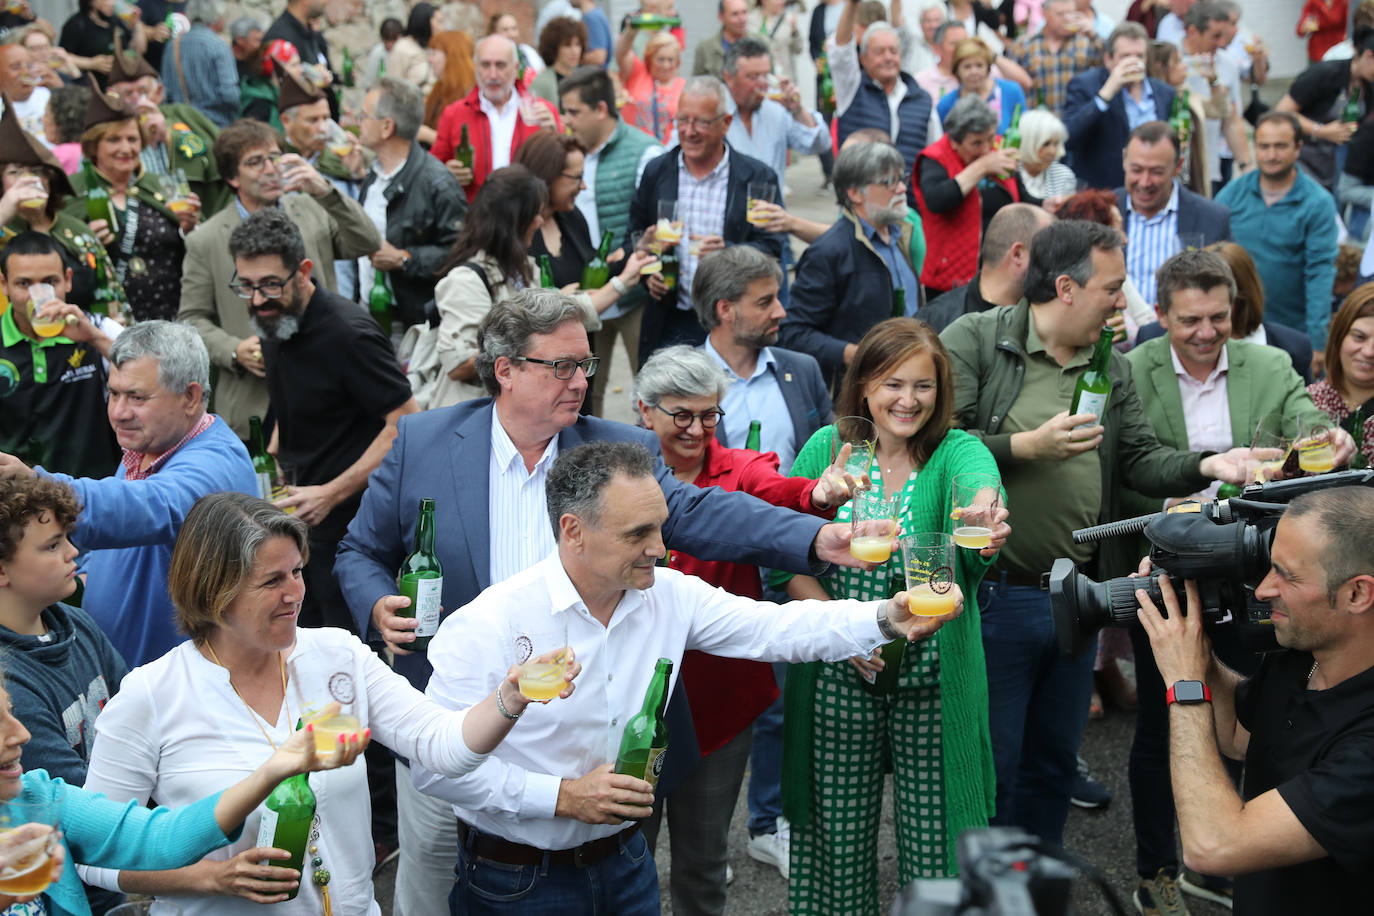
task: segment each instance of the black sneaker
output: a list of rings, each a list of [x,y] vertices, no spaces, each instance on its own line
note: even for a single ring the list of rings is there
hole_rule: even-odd
[[[1228,878],[1204,875],[1185,867],[1179,872],[1178,885],[1184,893],[1215,903],[1229,910],[1233,908],[1233,882]]]
[[[1112,797],[1110,791],[1093,777],[1085,760],[1080,755],[1077,759],[1077,774],[1072,788],[1070,800],[1073,805],[1087,809],[1098,809],[1108,807]]]

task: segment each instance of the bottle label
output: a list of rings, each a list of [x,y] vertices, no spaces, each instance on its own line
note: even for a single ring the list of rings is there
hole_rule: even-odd
[[[265,472],[258,472],[256,475],[260,499],[269,501],[272,499],[273,483],[271,476]]]
[[[1077,414],[1091,413],[1097,416],[1097,421],[1079,425],[1074,429],[1082,429],[1101,424],[1102,417],[1109,397],[1109,393],[1098,393],[1083,391],[1078,399],[1078,403],[1073,412]]]
[[[433,637],[437,631],[440,620],[443,579],[441,578],[419,579],[416,583],[416,603],[415,614],[418,624],[416,631],[417,638]]]
[[[264,806],[261,810],[261,818],[256,843],[256,847],[273,847],[278,819],[278,812]],[[264,865],[272,864],[271,860],[264,860],[259,864]]]
[[[650,748],[646,762],[643,779],[652,786],[656,788],[664,766],[666,746]]]

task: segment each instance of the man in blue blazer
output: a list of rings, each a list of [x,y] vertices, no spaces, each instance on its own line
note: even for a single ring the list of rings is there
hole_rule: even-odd
[[[544,558],[556,547],[543,496],[544,477],[559,452],[591,440],[639,441],[658,455],[658,441],[650,432],[578,414],[595,364],[577,302],[557,291],[529,290],[491,308],[479,331],[478,375],[493,396],[407,417],[382,465],[372,475],[361,506],[341,545],[334,570],[360,632],[381,637],[396,655],[394,669],[423,691],[432,670],[425,657],[408,651],[416,621],[396,615],[409,601],[396,595],[396,570],[414,545],[413,529],[421,497],[436,499],[436,552],[445,572],[441,606],[449,613],[469,603],[488,586]],[[671,512],[663,532],[665,541],[696,556],[816,573],[827,562],[857,563],[848,556],[848,528],[768,505],[746,494],[682,485],[659,460],[656,473]],[[398,804],[401,850],[395,895],[408,912],[425,912],[448,897],[456,858],[456,831],[452,807],[417,793],[405,765],[398,763]]]
[[[1149,40],[1148,35],[1138,23],[1124,22],[1113,31],[1106,42],[1105,66],[1085,71],[1075,76],[1068,84],[1063,119],[1068,132],[1066,147],[1070,166],[1078,178],[1092,188],[1109,189],[1122,185],[1124,175],[1121,155],[1132,129],[1145,122],[1167,120],[1176,92],[1162,81],[1145,76],[1145,63]]]
[[[639,361],[640,365],[658,348],[674,344],[700,345],[705,337],[692,310],[691,285],[699,257],[729,245],[747,244],[778,260],[782,255],[783,237],[747,222],[748,185],[769,184],[773,190],[767,199],[781,206],[778,178],[770,166],[733,149],[724,139],[732,118],[728,108],[728,89],[715,77],[704,76],[688,79],[679,100],[677,123],[680,144],[647,164],[631,204],[626,250],[633,250],[644,231],[657,223],[660,202],[678,202],[685,233],[699,237],[700,255],[691,254],[691,240],[685,236],[677,247],[680,275],[676,290],[667,291],[660,276],[651,275],[647,284],[652,299],[644,308],[640,334]],[[685,173],[691,186],[684,191],[679,184]]]

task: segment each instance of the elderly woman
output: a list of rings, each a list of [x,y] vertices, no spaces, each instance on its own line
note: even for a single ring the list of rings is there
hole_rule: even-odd
[[[728,659],[690,650],[683,657],[681,674],[696,742],[670,742],[668,766],[691,772],[644,825],[652,849],[665,806],[672,848],[672,892],[675,912],[722,912],[725,904],[728,831],[749,757],[752,721],[779,695],[770,664],[740,659]],[[829,517],[850,495],[842,474],[833,468],[818,481],[780,476],[778,455],[722,446],[713,434],[725,412],[719,407],[729,382],[720,364],[703,350],[681,345],[658,350],[642,367],[635,381],[633,398],[640,424],[658,437],[664,460],[679,480],[698,486],[747,492],[773,504]],[[747,283],[740,278],[770,269],[780,281],[778,265],[755,249],[739,245],[707,256],[694,286],[703,301],[741,300]],[[758,567],[746,564],[701,560],[672,549],[667,564],[740,596],[763,598]]]
[[[301,569],[308,558],[307,524],[268,503],[237,492],[222,492],[201,498],[187,515],[174,547],[168,581],[180,628],[191,638],[161,658],[131,672],[100,715],[86,786],[119,801],[146,802],[151,794],[169,803],[184,803],[229,784],[279,747],[286,747],[298,723],[316,702],[351,703],[357,729],[428,769],[454,777],[473,771],[515,723],[501,711],[519,714],[528,703],[518,692],[518,669],[513,668],[494,694],[465,711],[449,711],[431,702],[387,666],[351,632],[296,626],[304,589]],[[174,899],[185,915],[261,912],[257,904],[280,904],[273,912],[311,914],[326,912],[325,895],[338,916],[380,914],[371,886],[375,852],[369,830],[369,798],[365,767],[348,765],[310,780],[317,801],[309,855],[295,899],[282,903],[295,886],[296,872],[262,861],[288,857],[259,848],[259,815],[249,815],[238,841],[190,866],[169,872],[93,872],[86,880],[131,892],[156,894]]]
[[[991,546],[980,551],[959,549],[953,578],[965,601],[965,612],[901,653],[896,677],[885,694],[869,679],[885,667],[881,654],[848,662],[790,665],[785,686],[785,704],[783,806],[791,828],[789,912],[797,916],[834,912],[838,900],[847,914],[877,915],[877,839],[886,761],[893,772],[900,883],[955,873],[957,839],[965,829],[985,826],[993,812],[994,792],[986,681],[976,593],[981,579],[1010,532],[1003,510],[997,510]],[[876,325],[861,339],[835,403],[841,435],[852,436],[845,420],[856,417],[872,422],[878,435],[868,475],[873,485],[898,498],[903,532],[951,532],[952,484],[956,472],[998,473],[996,461],[980,440],[952,426],[954,388],[949,356],[933,329],[916,319],[893,318]],[[843,568],[827,579],[773,574],[793,598],[883,598],[905,587],[902,559],[896,553],[875,571]],[[791,469],[794,475],[814,478],[829,468],[836,426],[825,426],[806,443]],[[835,520],[849,521],[852,505],[844,505]]]
[[[633,46],[637,31],[630,26],[628,20],[616,40],[614,51],[622,85],[628,99],[621,108],[621,118],[651,135],[667,147],[675,134],[674,125],[678,102],[686,81],[680,74],[682,48],[670,32],[656,31],[645,46],[643,61],[634,53]]]
[[[545,185],[546,200],[539,229],[533,237],[529,255],[537,259],[547,256],[552,268],[554,285],[561,289],[580,284],[583,268],[596,256],[601,240],[591,239],[585,218],[575,205],[577,194],[584,188],[585,150],[575,138],[545,128],[531,136],[516,153],[515,162],[524,166]],[[611,306],[640,279],[639,269],[651,260],[653,256],[634,251],[625,261],[614,283],[609,283],[599,289],[587,291],[598,314]]]
[[[1025,193],[1025,202],[1036,204],[1074,194],[1077,189],[1077,180],[1072,170],[1061,162],[1068,136],[1067,129],[1059,118],[1047,110],[1038,108],[1024,113],[1019,125],[1021,144],[1018,152],[1019,160],[1018,176]]]
[[[1374,452],[1374,283],[1366,283],[1352,292],[1331,320],[1325,352],[1327,377],[1307,388],[1313,402],[1336,423],[1353,435],[1358,450],[1354,466],[1368,467],[1370,457]]]
[[[143,141],[135,113],[102,92],[92,90],[82,142],[82,153],[95,170],[89,173],[107,193],[113,224],[103,218],[90,219],[88,226],[109,253],[116,275],[138,320],[160,319],[175,320],[180,304],[182,267],[185,251],[183,237],[195,228],[200,218],[200,202],[192,193],[189,207],[178,214],[169,209],[155,177],[143,171],[140,159]],[[81,174],[71,176],[77,195],[64,206],[68,214],[85,222],[89,217],[85,179]]]
[[[998,133],[1005,133],[1012,124],[1015,116],[1026,108],[1026,98],[1021,86],[1011,80],[994,78],[991,73],[996,54],[980,37],[962,39],[956,44],[952,60],[952,70],[959,83],[957,88],[940,99],[937,110],[943,123],[958,99],[967,94],[984,99],[998,118]]]
[[[928,299],[969,282],[975,273],[983,228],[999,208],[1023,197],[1016,178],[1018,164],[1015,152],[1000,149],[995,145],[997,118],[984,100],[971,95],[960,99],[951,109],[945,122],[946,134],[920,152],[914,168],[915,196],[920,210],[928,246],[921,276]]]
[[[46,20],[39,19],[19,31],[19,41],[29,51],[41,85],[54,90],[81,78],[81,71],[70,54],[63,49],[55,46],[56,32]]]
[[[581,64],[581,58],[587,44],[587,27],[580,21],[565,17],[556,17],[548,22],[539,36],[539,52],[547,66],[530,83],[530,92],[551,102],[556,106],[561,104],[560,87],[564,78]]]

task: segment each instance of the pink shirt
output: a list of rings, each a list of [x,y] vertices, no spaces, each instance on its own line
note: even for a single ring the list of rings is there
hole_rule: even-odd
[[[1191,376],[1182,365],[1177,354],[1171,346],[1170,354],[1179,387],[1188,439],[1187,450],[1223,452],[1233,447],[1233,442],[1227,385],[1228,357],[1226,347],[1222,347],[1220,357],[1216,366],[1204,381],[1199,381]],[[1214,498],[1218,484],[1215,480],[1207,489],[1195,495],[1201,498]]]

